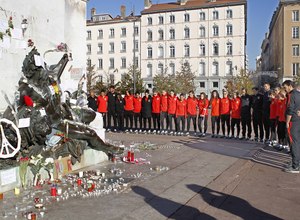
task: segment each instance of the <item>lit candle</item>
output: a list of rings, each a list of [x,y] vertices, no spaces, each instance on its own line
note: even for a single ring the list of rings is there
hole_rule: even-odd
[[[82,185],[82,180],[81,179],[77,179],[77,184],[78,186]]]
[[[57,192],[56,187],[51,187],[51,196],[56,196],[57,194]]]
[[[80,171],[79,173],[79,177],[82,178],[83,176],[83,171]]]
[[[57,195],[61,195],[62,193],[62,188],[58,187],[57,190]]]
[[[3,200],[3,193],[0,193],[0,200]]]
[[[16,187],[14,190],[15,195],[19,195],[20,193],[20,188]]]
[[[101,173],[100,170],[97,170],[96,173],[97,176],[100,176]]]

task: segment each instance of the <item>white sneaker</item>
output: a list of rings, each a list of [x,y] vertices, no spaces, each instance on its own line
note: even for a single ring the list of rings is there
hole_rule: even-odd
[[[173,135],[173,131],[170,131],[169,134],[172,135]]]
[[[117,132],[117,129],[114,129],[114,132]]]
[[[139,130],[140,133],[142,133],[142,130]]]
[[[190,135],[189,132],[186,132],[186,135],[189,136]]]
[[[153,130],[154,135],[156,132],[156,130]]]
[[[131,134],[133,131],[131,128],[130,130]]]
[[[157,134],[160,134],[160,131],[158,129]]]
[[[151,130],[149,130],[148,132],[150,135],[151,131]]]
[[[125,133],[128,133],[128,129],[127,130],[126,128]]]

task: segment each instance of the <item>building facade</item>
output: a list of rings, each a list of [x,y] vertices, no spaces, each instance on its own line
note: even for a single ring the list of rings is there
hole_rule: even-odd
[[[158,73],[176,74],[180,69],[182,62],[189,62],[193,71],[196,75],[196,93],[203,92],[208,93],[214,89],[221,91],[229,78],[239,73],[241,69],[245,69],[246,57],[246,1],[234,0],[213,0],[209,1],[197,0],[186,1],[182,0],[175,2],[163,4],[151,4],[151,1],[145,0],[145,8],[141,13],[141,72],[148,88],[152,88],[153,80],[153,76]]]
[[[273,16],[269,26],[269,30],[266,34],[261,47],[261,54],[258,65],[258,68],[261,72],[258,71],[259,78],[261,83],[268,80],[270,76],[267,72],[275,73],[270,77],[277,78],[278,76],[278,82],[281,83],[287,79],[293,79],[294,76],[300,74],[300,33],[299,35],[300,27],[300,2],[297,0],[281,0]]]
[[[126,11],[125,6],[121,6],[121,15],[114,18],[108,14],[96,14],[96,10],[94,7],[91,11],[91,19],[87,21],[87,65],[90,66],[94,65],[97,74],[104,83],[115,84],[120,81],[123,75],[128,73],[129,68],[133,66],[140,68],[140,16],[134,16],[132,15],[126,16]]]

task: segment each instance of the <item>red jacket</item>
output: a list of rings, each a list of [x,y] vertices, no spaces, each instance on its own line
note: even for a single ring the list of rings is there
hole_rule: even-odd
[[[124,106],[125,111],[133,111],[134,109],[134,97],[132,95],[128,95],[127,97],[127,94],[124,98],[125,102],[125,108]]]
[[[141,112],[142,104],[142,98],[141,97],[137,98],[135,97],[133,101],[134,108],[133,112],[136,113],[140,113]]]
[[[160,113],[161,107],[160,109],[161,99],[159,95],[155,96],[153,96],[152,99],[152,113]]]
[[[107,106],[108,100],[108,96],[98,96],[97,100],[98,104],[98,112],[103,113],[107,113]]]
[[[276,119],[277,115],[277,100],[278,99],[274,98],[271,100],[270,109],[270,119]]]
[[[24,98],[24,102],[26,106],[34,107],[33,106],[33,101],[30,96],[25,95]]]
[[[193,97],[195,98],[188,97],[186,101],[187,107],[187,114],[189,115],[196,116],[197,114],[197,108],[198,102],[197,98]]]
[[[241,117],[241,100],[238,96],[236,99],[232,99],[231,102],[231,118],[238,119],[242,118]]]
[[[210,106],[211,104],[211,116],[220,116],[220,98],[212,98],[211,101]]]
[[[230,107],[231,109],[230,104],[230,100],[227,96],[227,98],[221,98],[220,103],[220,115],[229,115],[230,113]]]
[[[176,105],[176,117],[181,116],[186,116],[187,114],[186,108],[187,110],[187,105],[186,100],[180,101],[178,98]]]
[[[168,97],[168,114],[175,114],[176,112],[177,97],[174,95],[173,97],[171,96]]]
[[[163,112],[167,112],[168,110],[168,95],[162,95],[161,98],[161,111]]]
[[[209,103],[208,99],[204,98],[206,99],[200,99],[198,100],[199,114],[201,116],[208,116],[208,109]]]
[[[286,113],[285,115],[286,109],[286,105],[287,99],[283,99],[285,100],[278,100],[277,110],[279,110],[276,112],[279,112],[279,121],[282,122],[286,122]]]

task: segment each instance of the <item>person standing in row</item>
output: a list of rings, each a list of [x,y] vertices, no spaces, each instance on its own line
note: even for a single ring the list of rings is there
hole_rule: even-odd
[[[242,91],[241,100],[241,113],[242,131],[242,139],[246,139],[250,139],[251,137],[252,130],[251,125],[251,107],[252,103],[251,100],[251,96],[248,94],[246,89],[244,88],[242,88],[241,93]],[[247,134],[247,138],[246,137],[246,132]]]
[[[152,112],[153,124],[154,128],[153,133],[159,133],[160,131],[160,114],[161,108],[160,110],[161,104],[161,100],[160,96],[156,90],[156,89],[153,90],[152,105]]]
[[[178,101],[177,99],[176,110],[176,114],[177,130],[177,134],[179,135],[183,135],[185,130],[185,121],[187,114],[186,109],[186,101],[184,97],[184,94],[180,94],[180,97]],[[181,123],[181,127],[180,125]]]
[[[189,97],[188,97],[186,102],[187,106],[187,135],[189,135],[190,127],[190,123],[192,119],[193,126],[194,128],[194,132],[196,135],[197,128],[196,123],[197,115],[197,111],[198,101],[196,97],[195,96],[193,91],[190,91],[189,93]]]
[[[198,122],[198,128],[200,132],[200,136],[203,137],[206,135],[207,128],[208,114],[209,101],[208,100],[206,97],[206,95],[203,91],[200,95],[200,98],[198,102],[199,111]]]
[[[298,113],[300,109],[300,93],[298,90],[294,89],[294,85],[292,81],[291,80],[287,80],[283,82],[283,86],[285,90],[288,94],[287,102],[286,119],[286,127],[288,131],[290,144],[291,148],[292,162],[290,166],[284,170],[285,172],[292,173],[300,173],[300,118],[298,114]]]
[[[286,127],[286,117],[285,117],[287,101],[286,98],[286,93],[285,91],[281,91],[279,94],[279,98],[278,102],[277,111],[279,116],[278,121],[277,133],[278,137],[278,149],[281,150],[285,149],[286,151],[288,148],[287,144]]]
[[[90,90],[90,94],[87,100],[88,102],[88,107],[94,110],[95,111],[97,111],[98,107],[97,102],[97,96],[95,94],[94,90]]]
[[[151,125],[152,107],[152,98],[149,94],[149,90],[147,90],[146,89],[145,94],[142,100],[142,110],[141,110],[143,121],[143,125],[144,133],[146,133],[147,131],[147,123],[148,121],[148,133],[152,132],[151,131]]]
[[[274,91],[272,93],[271,91],[270,98],[271,101],[270,106],[270,126],[271,134],[270,141],[271,147],[274,144],[276,144],[276,135],[277,117],[277,105],[278,101],[275,95],[276,95]]]
[[[252,98],[252,113],[253,111],[252,118],[254,132],[254,136],[255,134],[254,140],[257,141],[259,140],[258,138],[260,138],[261,143],[262,142],[263,142],[264,135],[263,122],[263,116],[262,118],[263,112],[263,95],[259,93],[257,86],[252,88],[253,93]],[[259,134],[258,132],[259,129]]]
[[[141,96],[139,92],[136,92],[133,102],[134,106],[134,110],[133,111],[134,115],[135,131],[136,132],[141,131],[142,127],[142,118],[141,114],[142,104],[142,100]]]
[[[240,134],[240,127],[241,109],[241,100],[239,96],[238,98],[238,93],[236,90],[233,94],[233,98],[231,101],[231,138],[235,138],[238,139]],[[237,130],[236,136],[234,135],[235,133],[235,126]]]
[[[126,123],[126,128],[125,132],[132,132],[133,124],[133,118],[134,102],[134,98],[132,94],[131,96],[131,92],[127,90],[125,93],[124,102],[125,100],[125,111],[124,115]]]
[[[221,136],[221,138],[225,138],[225,137],[229,138],[230,130],[230,99],[228,98],[228,94],[227,90],[223,89],[223,98],[220,99],[220,114],[222,129],[223,136]],[[227,135],[226,137],[225,125],[226,123],[227,131]]]
[[[212,93],[210,102],[211,108],[211,115],[212,133],[212,138],[216,137],[217,138],[219,134],[220,128],[220,100],[219,95],[217,91],[218,90],[213,90]],[[217,132],[215,135],[215,129],[217,125]]]
[[[173,135],[173,122],[175,126],[175,130],[177,130],[176,114],[177,102],[177,97],[172,89],[168,98],[168,126],[169,134]]]
[[[122,132],[124,131],[124,110],[125,112],[124,108],[125,104],[124,100],[119,92],[116,97],[116,101],[115,104],[116,108],[115,110],[117,121],[117,125],[119,126],[117,126],[119,131]]]
[[[101,112],[103,119],[103,124],[104,128],[107,128],[107,116],[108,100],[108,96],[105,95],[105,91],[103,89],[100,94],[100,96],[98,96],[97,101],[98,105],[98,109],[97,109],[100,114]]]
[[[263,115],[262,113],[264,129],[265,136],[265,140],[266,144],[269,144],[270,132],[270,98],[269,99],[270,93],[270,85],[269,83],[265,83],[264,86],[263,103]]]
[[[108,126],[108,131],[112,130],[116,130],[116,111],[116,97],[115,88],[112,84],[112,86],[110,86],[108,94],[107,93],[108,99],[108,105],[107,114]],[[112,120],[113,122],[113,127],[112,124]]]
[[[168,123],[168,95],[166,91],[164,90],[162,91],[161,100],[161,106],[160,121],[160,125],[162,135],[167,133]]]

